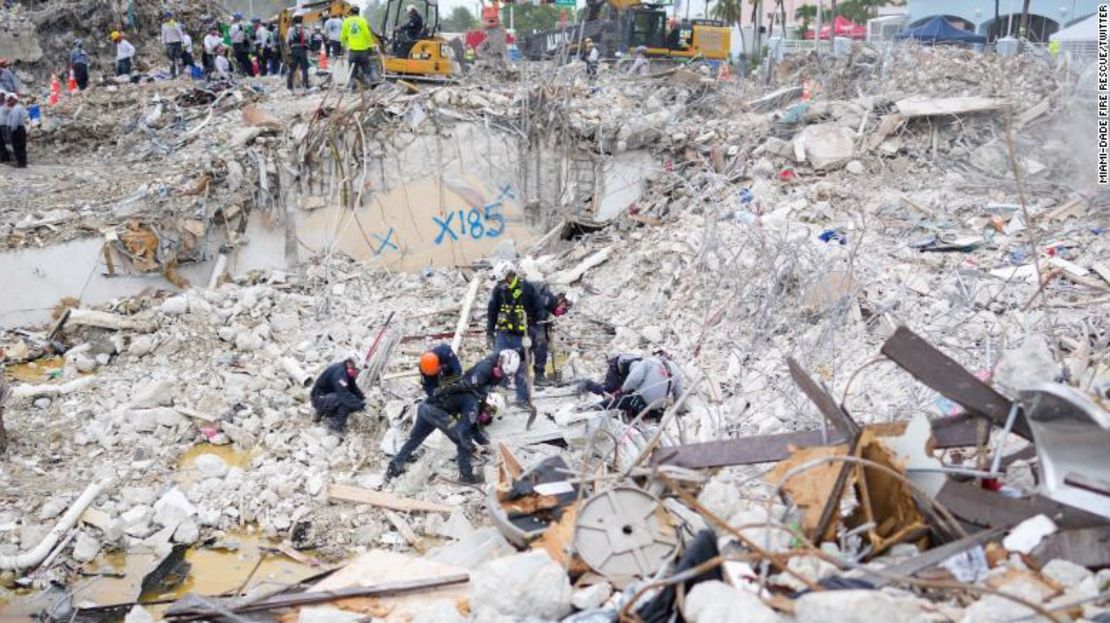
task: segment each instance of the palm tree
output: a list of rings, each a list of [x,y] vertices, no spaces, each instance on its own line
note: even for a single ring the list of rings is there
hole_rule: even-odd
[[[1019,29],[1019,33],[1021,37],[1027,40],[1030,38],[1028,27],[1029,27],[1030,5],[1032,0],[1023,0],[1022,12]]]

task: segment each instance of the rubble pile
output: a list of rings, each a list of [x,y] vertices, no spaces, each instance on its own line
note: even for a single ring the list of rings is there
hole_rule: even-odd
[[[0,583],[22,598],[49,583],[104,572],[107,555],[155,552],[130,598],[116,602],[69,595],[67,616],[104,616],[113,604],[134,621],[148,613],[129,601],[151,595],[186,553],[222,548],[245,534],[266,538],[277,556],[307,565],[280,593],[242,578],[221,594],[178,595],[157,615],[178,621],[293,610],[299,620],[636,620],[812,622],[1106,620],[1110,561],[1106,541],[1110,375],[1108,198],[1091,190],[1094,169],[1061,131],[1074,122],[1065,82],[1041,61],[911,47],[884,53],[862,50],[847,59],[804,57],[781,63],[774,87],[720,81],[685,67],[634,79],[609,70],[588,84],[579,64],[494,85],[479,75],[443,86],[389,85],[359,99],[329,89],[296,99],[266,81],[211,92],[164,82],[97,90],[67,104],[42,133],[43,159],[72,154],[57,171],[29,172],[24,207],[7,205],[2,227],[15,248],[86,235],[107,236],[106,252],[162,273],[192,258],[163,249],[226,230],[231,247],[251,244],[241,233],[252,210],[287,220],[317,191],[344,208],[368,204],[373,186],[364,173],[406,144],[476,122],[519,136],[528,148],[597,162],[642,150],[658,163],[636,201],[609,222],[589,213],[600,198],[536,205],[551,233],[530,241],[505,242],[487,259],[456,267],[397,274],[326,251],[296,269],[259,271],[168,292],[142,292],[91,310],[68,300],[48,327],[8,330],[0,338],[11,365],[58,355],[51,382],[13,382],[4,420],[9,441],[0,472]],[[437,434],[401,477],[385,482],[385,463],[404,439],[420,391],[414,361],[431,344],[458,339],[465,365],[483,356],[485,270],[500,257],[516,259],[525,278],[565,291],[576,305],[557,325],[553,367],[557,384],[534,392],[535,415],[510,406],[487,428],[493,443],[481,452],[486,486],[455,483],[452,444]],[[621,352],[658,353],[681,367],[685,393],[655,419],[596,409],[572,385],[604,374],[607,357]],[[307,389],[318,372],[348,351],[367,349],[366,408],[342,439],[314,420]],[[43,544],[57,555],[30,565],[10,562]],[[125,162],[131,175],[96,176],[96,165]],[[336,563],[325,576],[308,564]]]

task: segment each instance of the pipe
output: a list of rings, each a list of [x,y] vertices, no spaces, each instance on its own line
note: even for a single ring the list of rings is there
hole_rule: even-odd
[[[217,259],[212,273],[208,283],[208,289],[216,289],[219,285],[220,278],[224,275],[228,261],[228,255],[225,253],[220,253]]]
[[[296,361],[289,357],[282,357],[279,362],[282,369],[294,383],[302,387],[308,387],[312,385],[313,379]]]
[[[7,556],[0,556],[0,570],[8,570],[15,571],[37,567],[43,561],[58,542],[62,535],[74,527],[81,516],[99,494],[113,482],[112,477],[96,483],[91,483],[71,506],[54,527],[33,549],[25,553]]]

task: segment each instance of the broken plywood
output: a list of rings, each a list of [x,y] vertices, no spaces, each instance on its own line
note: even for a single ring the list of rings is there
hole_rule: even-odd
[[[1005,100],[982,97],[953,97],[932,99],[920,98],[910,98],[897,101],[896,106],[900,114],[906,117],[937,116],[964,114],[997,110],[1006,106]]]
[[[422,511],[450,513],[455,508],[447,505],[396,496],[388,493],[345,485],[330,484],[327,489],[328,500],[338,500],[363,504],[368,504],[392,510],[404,512]]]

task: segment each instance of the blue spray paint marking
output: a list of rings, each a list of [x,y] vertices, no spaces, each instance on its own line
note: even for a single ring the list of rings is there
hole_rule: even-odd
[[[393,250],[399,250],[398,245],[391,241],[395,230],[392,226],[384,236],[384,238],[376,233],[371,235],[381,243],[375,253],[375,255],[380,255],[385,250],[387,246]]]
[[[494,201],[480,208],[472,208],[468,211],[458,210],[457,213],[460,218],[457,233],[452,226],[453,220],[456,212],[447,213],[445,219],[438,216],[432,216],[435,223],[441,228],[434,241],[435,246],[441,245],[448,235],[451,241],[457,241],[462,237],[468,237],[474,240],[480,240],[484,238],[494,238],[502,235],[507,225],[506,219],[500,212],[504,199],[515,200],[516,196],[511,185],[503,186]]]
[[[454,216],[454,212],[452,212],[447,215],[446,221],[436,216],[432,217],[436,224],[440,225],[440,230],[434,241],[435,245],[440,245],[443,241],[445,234],[450,236],[452,241],[457,241],[458,237],[457,236],[450,226]]]

